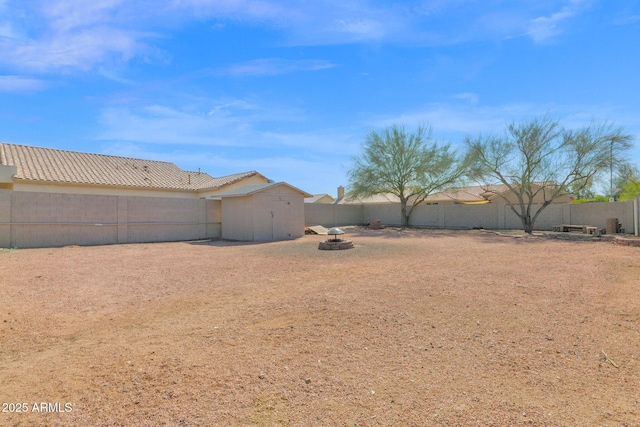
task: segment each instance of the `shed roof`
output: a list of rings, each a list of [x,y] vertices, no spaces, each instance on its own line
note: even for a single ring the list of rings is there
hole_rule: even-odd
[[[216,195],[215,197],[221,197],[219,198],[230,197],[238,197],[247,196],[264,191],[268,189],[273,188],[280,186],[284,186],[295,191],[299,193],[305,197],[310,197],[310,194],[291,185],[285,182],[270,182],[270,183],[245,186],[225,192]]]
[[[71,151],[5,143],[0,143],[0,165],[15,165],[18,170],[13,180],[34,181],[55,183],[126,187],[152,189],[187,190],[195,191],[200,190],[216,189],[254,175],[260,175],[255,171],[246,172],[215,178],[206,173],[181,170],[176,164],[167,162]]]

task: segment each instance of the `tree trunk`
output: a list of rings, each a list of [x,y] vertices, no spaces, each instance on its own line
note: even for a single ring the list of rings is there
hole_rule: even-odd
[[[403,228],[408,226],[409,221],[409,217],[407,214],[407,208],[406,201],[401,201],[401,225]]]
[[[531,236],[533,233],[534,222],[533,222],[531,217],[529,216],[521,216],[521,219],[523,226],[524,231]]]

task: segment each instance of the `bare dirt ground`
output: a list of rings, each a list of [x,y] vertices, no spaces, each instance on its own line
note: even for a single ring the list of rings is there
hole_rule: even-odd
[[[352,230],[346,235],[357,247],[344,251],[318,251],[317,244],[327,236],[307,236],[294,241],[253,244],[220,241],[124,245],[0,251],[0,426],[501,426],[640,426],[640,248],[618,246],[608,242],[551,240],[544,238],[513,238],[480,231]]]

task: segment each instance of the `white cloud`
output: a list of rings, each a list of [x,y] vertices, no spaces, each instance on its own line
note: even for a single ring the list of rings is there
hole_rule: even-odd
[[[561,10],[550,15],[537,17],[530,21],[527,33],[536,43],[540,43],[548,41],[563,32],[561,25],[563,22],[579,14],[590,4],[590,0],[570,0],[568,5],[564,6]]]
[[[465,92],[466,93],[462,93],[454,95],[453,98],[465,101],[473,105],[477,104],[479,100],[479,98],[478,94]]]
[[[116,141],[157,144],[230,146],[244,145],[242,140],[246,133],[246,125],[236,121],[200,113],[192,113],[158,105],[152,105],[136,110],[117,108],[106,109],[101,115],[100,122],[104,129],[97,139]],[[226,135],[234,135],[228,139]]]
[[[57,34],[42,40],[25,40],[12,43],[0,42],[0,53],[6,56],[4,61],[18,68],[42,72],[54,70],[89,70],[99,63],[109,62],[113,60],[127,61],[146,48],[136,41],[140,36],[130,32],[105,27],[71,33]]]
[[[376,2],[369,0],[340,0],[296,1],[282,2],[270,0],[175,0],[170,3],[172,13],[180,15],[185,19],[216,20],[233,21],[241,25],[262,25],[276,30],[285,45],[321,45],[422,39],[426,38],[424,30],[417,24],[418,15],[413,9],[413,5],[398,4],[393,2]],[[217,21],[216,26],[222,25]]]
[[[44,72],[88,71],[113,64],[125,63],[131,59],[142,55],[163,56],[151,42],[164,33],[197,20],[210,20],[214,26],[217,20],[230,20],[240,25],[267,26],[282,34],[291,44],[306,43],[317,44],[377,40],[390,34],[390,28],[400,28],[397,14],[374,7],[364,1],[339,2],[332,0],[318,3],[296,2],[284,5],[276,1],[258,0],[162,0],[154,2],[130,2],[123,0],[50,0],[39,3],[13,3],[14,8],[0,18],[0,63],[17,69]],[[323,61],[310,61],[290,62],[265,59],[239,65],[230,72],[250,74],[280,74],[294,71],[330,68],[333,64]]]
[[[39,79],[30,78],[26,77],[11,75],[0,76],[0,92],[35,91],[44,89],[46,86],[45,82]]]
[[[4,35],[0,40],[0,65],[7,65],[15,69],[39,72],[66,72],[78,70],[85,71],[93,69],[100,64],[125,62],[139,55],[153,53],[154,49],[146,41],[157,36],[152,32],[137,29],[145,27],[145,22],[139,18],[146,15],[137,13],[123,0],[94,0],[89,2],[82,0],[51,0],[44,2],[20,4],[21,9],[16,6],[5,14],[4,22],[0,23],[0,34]]]
[[[245,20],[250,19],[262,21],[267,20],[279,20],[290,16],[294,7],[289,7],[289,5],[283,5],[277,2],[260,0],[174,0],[167,2],[167,9],[179,12],[184,11],[195,16],[200,19],[205,19],[214,17],[230,19],[240,19]]]
[[[242,63],[234,64],[218,71],[221,74],[226,74],[239,77],[246,76],[269,76],[286,74],[301,71],[316,71],[335,67],[335,64],[328,61],[320,60],[290,60],[274,58],[258,59]]]
[[[48,1],[44,3],[42,12],[49,24],[50,28],[58,32],[68,32],[76,29],[103,25],[113,23],[117,20],[116,14],[120,10],[125,0],[94,0],[90,1],[80,0],[66,0],[62,1]]]
[[[107,79],[121,84],[130,86],[135,84],[136,82],[130,79],[121,76],[118,72],[101,66],[97,69],[98,74]]]
[[[7,22],[0,22],[0,38],[13,38],[16,36],[11,23]]]
[[[507,105],[495,107],[484,107],[472,105],[464,106],[456,106],[448,104],[430,104],[423,109],[385,118],[380,118],[370,123],[379,126],[387,126],[398,122],[409,127],[416,127],[421,125],[428,124],[432,126],[436,137],[440,135],[460,135],[491,132],[501,130],[508,121],[521,119],[529,116],[539,110],[533,105]]]
[[[563,31],[562,24],[585,8],[589,1],[571,1],[558,12],[530,19],[532,6],[527,4],[507,7],[501,2],[490,1],[481,5],[465,0],[412,1],[407,4],[366,0],[331,0],[278,2],[274,0],[162,0],[152,1],[100,0],[54,0],[20,3],[0,3],[5,11],[0,19],[0,64],[9,65],[15,69],[45,72],[87,71],[120,64],[141,56],[163,57],[152,40],[195,21],[210,21],[211,25],[224,25],[231,21],[238,25],[261,26],[274,30],[283,44],[290,45],[311,45],[382,42],[445,44],[457,43],[475,38],[494,38],[512,34],[525,26],[527,34],[537,42],[548,40]],[[330,68],[335,65],[325,61],[286,61],[270,59],[260,59],[231,67],[225,71],[239,75],[272,75],[298,71]]]
[[[626,16],[623,18],[618,19],[615,23],[617,25],[632,25],[636,24],[640,22],[640,14]]]
[[[102,129],[95,138],[99,140],[126,143],[140,143],[157,145],[235,147],[271,147],[275,149],[296,148],[311,148],[315,152],[354,151],[356,144],[351,142],[351,134],[343,130],[313,129],[302,131],[291,130],[284,132],[280,129],[280,124],[286,124],[289,129],[291,124],[304,124],[308,118],[306,112],[275,105],[263,105],[249,100],[239,99],[224,99],[203,105],[178,108],[161,105],[152,105],[136,108],[110,108],[103,111],[99,118]]]
[[[232,114],[236,110],[257,110],[258,106],[246,100],[242,99],[230,99],[232,100],[225,101],[213,107],[206,115],[213,116],[225,115]]]
[[[363,19],[355,17],[351,17],[346,19],[337,19],[330,28],[335,32],[339,34],[346,34],[356,40],[377,40],[381,39],[388,34],[389,29],[385,22],[374,19]]]

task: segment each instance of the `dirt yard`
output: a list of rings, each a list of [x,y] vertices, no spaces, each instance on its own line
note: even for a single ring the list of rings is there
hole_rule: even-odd
[[[345,251],[318,251],[317,244],[327,236],[307,236],[294,241],[243,245],[224,241],[4,250],[0,253],[0,426],[433,426],[640,426],[640,249],[599,242],[506,237],[480,231],[352,230],[346,236],[356,247]]]

